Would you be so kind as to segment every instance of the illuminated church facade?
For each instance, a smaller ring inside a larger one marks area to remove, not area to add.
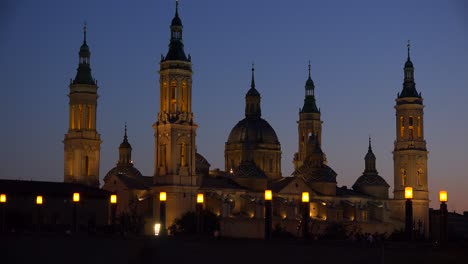
[[[154,125],[154,172],[152,176],[144,176],[134,167],[131,157],[132,148],[129,142],[126,127],[123,142],[119,145],[118,164],[105,175],[102,189],[119,194],[118,212],[135,212],[145,216],[150,226],[160,220],[159,193],[167,192],[166,211],[166,227],[187,212],[195,210],[197,193],[203,193],[205,198],[204,207],[220,217],[221,235],[245,237],[263,237],[264,227],[264,190],[273,190],[273,226],[278,225],[292,234],[296,234],[301,225],[301,192],[310,192],[310,216],[319,233],[327,224],[336,222],[343,223],[363,232],[390,232],[404,228],[405,210],[404,188],[410,186],[414,191],[414,220],[420,227],[420,232],[428,234],[429,210],[426,143],[424,137],[423,99],[415,87],[413,66],[408,49],[408,57],[404,67],[404,81],[403,88],[396,98],[396,137],[394,149],[394,198],[389,198],[389,185],[378,173],[370,138],[364,164],[364,171],[351,188],[337,186],[337,173],[327,165],[326,156],[321,147],[323,136],[321,114],[316,102],[315,87],[310,71],[306,81],[304,103],[299,112],[298,129],[298,149],[293,158],[294,172],[285,178],[281,171],[281,144],[273,128],[261,115],[261,96],[256,87],[253,66],[250,87],[245,94],[245,117],[234,126],[227,138],[225,145],[225,170],[210,170],[210,163],[196,151],[197,124],[192,108],[192,61],[190,55],[186,55],[183,43],[183,27],[176,3],[176,11],[170,27],[171,34],[169,50],[165,56],[161,55],[159,75],[160,107]],[[96,130],[97,82],[91,77],[90,53],[85,39],[79,53],[80,61],[77,75],[70,85],[70,125],[64,141],[65,147],[65,182],[75,182],[95,186],[98,179],[100,137]]]

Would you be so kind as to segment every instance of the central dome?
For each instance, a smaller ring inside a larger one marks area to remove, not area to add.
[[[262,143],[279,144],[278,138],[274,130],[268,122],[262,118],[254,119],[245,118],[238,122],[231,131],[227,142],[228,144],[245,143]]]
[[[254,69],[252,66],[252,75],[251,86],[245,97],[245,118],[241,120],[232,128],[225,146],[225,167],[226,171],[231,171],[246,162],[250,162],[266,175],[269,180],[277,179],[281,177],[281,146],[276,133],[272,127],[265,119],[261,118],[261,111],[260,102],[261,98],[260,94],[255,87],[254,74]],[[249,185],[253,189],[267,187],[261,184],[255,187]],[[253,174],[259,174],[257,171]]]

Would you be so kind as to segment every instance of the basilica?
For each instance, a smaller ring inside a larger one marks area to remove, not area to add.
[[[273,127],[262,117],[261,104],[261,95],[256,88],[254,66],[251,70],[251,84],[245,95],[245,117],[234,125],[225,143],[225,170],[210,170],[210,164],[196,149],[197,130],[196,113],[192,112],[192,84],[192,58],[185,53],[183,41],[183,26],[177,2],[175,14],[170,25],[171,38],[168,53],[160,58],[159,81],[159,92],[160,108],[153,125],[154,133],[154,171],[152,176],[143,176],[132,162],[132,148],[125,128],[122,142],[118,148],[118,163],[105,174],[103,189],[118,194],[117,213],[132,212],[144,216],[149,227],[160,220],[160,209],[159,193],[167,193],[165,226],[169,226],[186,212],[195,211],[197,194],[204,194],[204,209],[209,210],[219,217],[221,235],[236,237],[264,237],[264,190],[273,190],[273,224],[294,235],[301,224],[301,196],[304,191],[310,193],[309,214],[315,232],[319,233],[330,223],[343,223],[363,232],[392,232],[403,228],[405,224],[405,187],[412,187],[414,191],[413,206],[414,221],[419,224],[421,233],[428,233],[429,210],[426,142],[424,138],[423,99],[416,89],[414,79],[414,69],[408,45],[408,55],[404,68],[404,86],[395,99],[396,120],[395,125],[393,198],[389,196],[390,185],[379,175],[370,137],[367,153],[362,153],[364,158],[362,175],[357,178],[351,189],[337,184],[337,174],[327,163],[327,158],[321,147],[323,137],[321,113],[315,95],[315,86],[310,71],[305,82],[304,102],[298,114],[298,147],[293,159],[295,171],[290,175],[281,175],[281,143]],[[64,181],[83,184],[99,188],[99,167],[101,136],[96,130],[98,95],[98,85],[91,73],[90,60],[90,49],[87,43],[85,30],[84,40],[79,52],[79,65],[76,76],[69,86],[69,126],[64,141]]]

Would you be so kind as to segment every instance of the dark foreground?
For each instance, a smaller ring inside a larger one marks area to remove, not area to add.
[[[451,244],[446,248],[435,247],[428,243],[387,242],[383,245],[372,245],[346,241],[313,241],[291,240],[273,240],[269,241],[245,239],[231,239],[223,238],[216,240],[212,238],[182,237],[169,237],[165,239],[153,237],[125,238],[108,236],[62,235],[42,235],[33,234],[16,236],[0,236],[0,263],[60,263],[65,264],[78,263],[82,264],[103,263],[115,264],[122,263],[215,263],[219,264],[232,263],[362,263],[396,263],[400,264],[407,263],[415,264],[420,263],[468,263],[468,248],[467,243]]]

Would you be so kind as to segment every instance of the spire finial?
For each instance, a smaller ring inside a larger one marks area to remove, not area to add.
[[[87,29],[87,24],[85,20],[84,23],[83,29],[84,39],[84,43],[86,43],[86,39]]]
[[[252,73],[251,88],[255,88],[254,73],[255,69],[254,68],[254,64],[252,61],[252,70],[251,68]]]
[[[407,46],[408,60],[410,60],[410,40],[407,40]]]
[[[176,16],[178,16],[178,8],[179,0],[176,0]]]
[[[127,122],[125,122],[124,135],[124,141],[127,141]]]
[[[373,149],[372,148],[371,143],[371,136],[369,133],[369,150]]]
[[[311,78],[311,64],[309,59],[308,70],[309,78]]]

